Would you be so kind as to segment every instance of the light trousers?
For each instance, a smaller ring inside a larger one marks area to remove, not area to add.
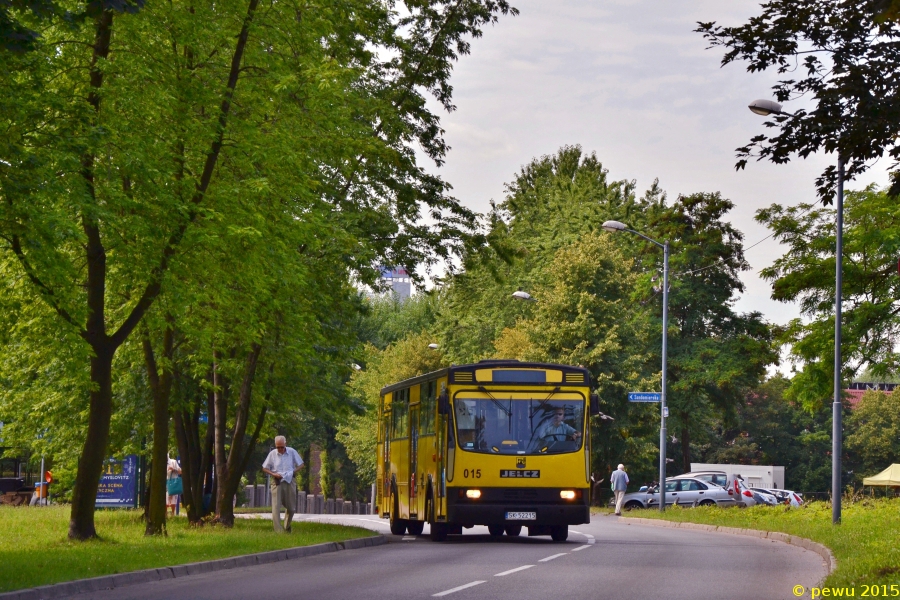
[[[625,490],[617,490],[614,492],[615,496],[615,510],[616,514],[620,514],[622,511],[622,507],[624,499],[626,492]]]
[[[296,501],[297,493],[296,482],[287,483],[282,480],[276,481],[272,478],[270,485],[273,524],[275,532],[291,531],[292,520],[296,510]],[[284,525],[282,525],[280,514],[280,510],[283,505],[286,512]]]

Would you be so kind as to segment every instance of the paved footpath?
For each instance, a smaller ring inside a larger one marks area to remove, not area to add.
[[[613,517],[596,516],[591,524],[571,527],[567,543],[554,543],[547,537],[490,538],[485,527],[472,528],[444,543],[433,543],[423,536],[391,536],[387,546],[338,552],[272,564],[235,569],[74,596],[78,599],[117,600],[233,600],[279,598],[308,598],[318,600],[436,598],[455,600],[591,599],[632,600],[640,598],[752,600],[794,598],[791,589],[798,584],[808,589],[827,575],[824,559],[814,552],[777,541],[708,532],[628,524]],[[312,520],[355,525],[387,533],[387,521],[370,515],[297,515],[297,520]]]

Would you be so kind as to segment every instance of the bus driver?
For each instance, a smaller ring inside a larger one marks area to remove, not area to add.
[[[552,442],[561,441],[566,441],[567,439],[578,440],[581,436],[581,432],[563,422],[565,415],[565,408],[560,406],[554,408],[554,412],[551,421],[543,426],[539,433],[538,439]]]

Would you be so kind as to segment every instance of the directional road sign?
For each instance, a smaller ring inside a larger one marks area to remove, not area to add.
[[[655,392],[628,392],[628,402],[661,402],[661,393]]]

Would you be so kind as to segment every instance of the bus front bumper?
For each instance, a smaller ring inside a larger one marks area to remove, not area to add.
[[[466,525],[491,525],[502,524],[531,526],[540,525],[578,525],[590,522],[590,510],[586,492],[580,498],[570,501],[560,501],[559,490],[543,490],[541,496],[547,496],[546,501],[530,502],[524,499],[509,500],[483,489],[483,497],[477,500],[459,498],[457,493],[452,493],[448,488],[447,507],[448,522]],[[535,519],[525,519],[507,518],[512,513],[534,513]]]

